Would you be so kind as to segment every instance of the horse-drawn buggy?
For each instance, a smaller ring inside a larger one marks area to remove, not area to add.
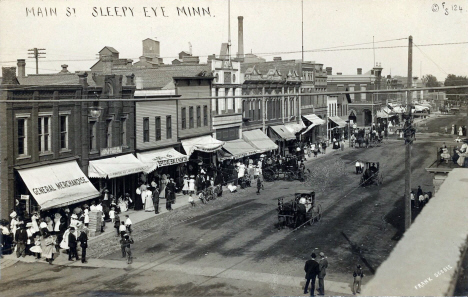
[[[379,162],[366,162],[364,172],[361,178],[360,185],[362,186],[366,186],[374,184],[378,185],[382,184],[383,180],[383,176],[380,171],[380,166]]]
[[[284,202],[283,198],[278,198],[278,228],[280,229],[286,226],[296,228],[307,223],[310,225],[315,222],[320,221],[322,214],[322,205],[315,202],[315,192],[308,190],[297,190],[294,195],[294,199],[288,202]]]

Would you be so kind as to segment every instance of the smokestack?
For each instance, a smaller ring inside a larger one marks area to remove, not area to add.
[[[241,59],[245,58],[244,57],[244,53],[243,34],[243,16],[238,16],[238,50],[237,57]]]
[[[357,73],[358,75],[362,75],[362,68],[357,68]]]
[[[17,59],[18,75],[18,77],[23,77],[27,76],[25,74],[25,65],[26,67],[25,59]]]
[[[62,69],[60,72],[61,73],[69,73],[68,68],[67,70],[68,66],[67,64],[63,64],[61,65]]]
[[[326,67],[327,76],[328,75],[332,75],[332,67]]]

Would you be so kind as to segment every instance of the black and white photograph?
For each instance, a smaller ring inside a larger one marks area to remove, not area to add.
[[[0,296],[369,296],[468,296],[468,0],[359,0],[0,0],[0,289]]]

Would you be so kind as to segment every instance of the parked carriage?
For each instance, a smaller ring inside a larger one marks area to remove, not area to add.
[[[374,184],[378,185],[382,184],[383,180],[383,176],[380,171],[380,166],[379,162],[366,162],[365,165],[364,173],[361,178],[360,185],[364,187],[370,185]]]
[[[281,229],[287,226],[295,228],[307,224],[311,225],[315,222],[321,221],[322,213],[322,205],[315,202],[315,192],[308,190],[297,190],[295,193],[294,199],[288,202],[284,202],[282,197],[278,199],[278,228]]]

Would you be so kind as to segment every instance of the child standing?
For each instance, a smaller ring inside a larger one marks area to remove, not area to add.
[[[117,237],[121,234],[119,234],[120,218],[118,214],[117,215],[116,213],[114,220],[114,227],[116,230]]]
[[[183,187],[182,191],[184,195],[187,195],[189,192],[189,179],[188,175],[185,175],[184,178],[183,183]]]
[[[110,211],[109,212],[109,218],[111,219],[112,223],[115,223],[115,215],[116,217],[115,207],[112,207]]]
[[[192,206],[193,208],[195,205],[195,203],[193,198],[191,194],[190,195],[188,199],[188,201]]]
[[[41,246],[40,235],[38,234],[36,234],[34,241],[34,247],[33,245],[30,249],[31,252],[35,254],[37,259],[40,259],[41,257],[42,250]]]
[[[132,222],[129,217],[129,215],[126,215],[126,218],[125,225],[129,234],[133,233],[132,232],[132,229],[131,228]]]

